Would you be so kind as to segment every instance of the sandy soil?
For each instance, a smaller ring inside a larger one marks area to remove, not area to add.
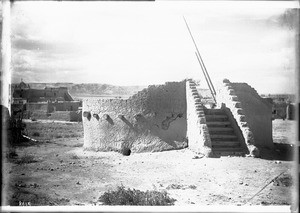
[[[196,155],[188,149],[155,153],[142,153],[126,156],[113,152],[96,152],[83,150],[83,138],[55,138],[46,141],[33,143],[26,143],[16,149],[17,156],[13,159],[4,161],[3,175],[6,179],[5,186],[7,205],[102,205],[97,200],[106,190],[112,190],[121,185],[131,188],[143,190],[166,190],[172,198],[176,199],[175,205],[290,205],[292,201],[292,189],[294,189],[291,176],[293,169],[294,162],[286,160],[286,156],[278,151],[270,150],[263,150],[263,158],[237,157],[205,158]],[[254,195],[280,173],[284,173],[252,199]],[[34,156],[33,162],[29,163],[19,162],[25,156]]]
[[[27,142],[16,147],[16,156],[12,158],[5,158],[3,166],[4,188],[6,205],[101,205],[98,199],[103,193],[122,185],[128,188],[133,188],[143,190],[166,190],[172,198],[176,199],[175,205],[290,205],[292,201],[292,192],[295,188],[291,174],[294,174],[295,162],[291,161],[291,156],[289,143],[293,143],[295,122],[277,120],[273,122],[273,134],[274,142],[278,145],[272,150],[262,150],[262,158],[238,157],[205,158],[197,155],[188,149],[155,153],[143,153],[126,156],[113,152],[96,152],[84,150],[83,145],[83,132],[81,123],[59,122],[35,122],[27,121],[28,132],[31,137],[39,131],[38,142]],[[281,174],[277,180],[270,183],[273,178]],[[259,194],[255,194],[267,185]],[[23,160],[25,159],[30,159],[30,163]]]

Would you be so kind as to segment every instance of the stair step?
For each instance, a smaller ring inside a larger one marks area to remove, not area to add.
[[[245,154],[245,152],[241,151],[221,151],[215,150],[217,151],[213,151],[214,154],[218,156],[244,156]]]
[[[218,147],[213,149],[215,151],[242,151],[244,150],[240,147]]]
[[[212,141],[212,147],[216,147],[214,148],[221,147],[219,148],[223,147],[226,148],[224,147],[229,148],[240,148],[240,142],[238,141]]]
[[[231,127],[231,123],[228,121],[207,121],[207,123],[206,123],[209,128],[212,127]]]
[[[209,121],[226,121],[228,120],[228,116],[226,115],[209,115],[205,114],[206,120]]]
[[[223,109],[206,109],[205,112],[205,114],[210,115],[226,115],[226,114]]]
[[[208,127],[209,132],[211,135],[216,134],[234,134],[234,131],[232,127]]]
[[[205,109],[204,111],[210,136],[212,145],[212,149],[215,155],[220,156],[241,156],[245,154],[237,137],[235,134],[231,124],[226,113],[223,109]]]
[[[232,135],[218,134],[210,134],[211,141],[235,141],[237,140],[237,136],[233,134]]]

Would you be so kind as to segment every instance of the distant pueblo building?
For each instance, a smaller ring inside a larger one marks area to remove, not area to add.
[[[248,154],[256,157],[260,155],[260,147],[273,147],[272,132],[272,103],[259,96],[255,89],[244,83],[235,83],[224,79],[217,89],[212,89],[213,99],[209,101],[203,97],[200,90],[191,78],[180,82],[168,82],[163,85],[152,85],[127,99],[91,99],[87,98],[83,100],[84,148],[102,151],[119,151],[125,148],[135,152],[152,152],[185,148],[185,147],[209,157],[225,155],[243,155]]]
[[[43,89],[34,89],[30,88],[30,85],[25,83],[21,80],[20,84],[16,85],[13,89],[12,102],[12,112],[23,112],[23,118],[48,119],[58,120],[75,121],[81,121],[82,119],[80,110],[82,103],[81,101],[74,101],[68,91],[68,87],[47,87]]]

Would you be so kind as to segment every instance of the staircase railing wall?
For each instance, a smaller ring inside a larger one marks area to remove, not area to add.
[[[203,154],[208,157],[213,156],[212,150],[211,141],[204,113],[202,102],[195,85],[195,82],[191,80],[186,80],[186,89],[187,111],[187,126],[188,148],[195,152]]]
[[[266,145],[273,145],[269,142],[265,144],[261,139],[261,135],[255,130],[260,123],[264,123],[265,127],[261,127],[267,132],[268,142],[270,137],[272,143],[272,135],[269,135],[272,130],[272,125],[271,116],[268,120],[268,110],[270,107],[270,117],[271,115],[271,106],[267,105],[267,103],[260,99],[260,98],[256,91],[247,84],[244,83],[243,86],[236,87],[235,83],[231,83],[228,79],[224,79],[222,83],[217,90],[217,102],[219,106],[223,104],[227,108],[229,108],[237,124],[241,131],[248,149],[251,156],[257,157],[260,155],[258,147]],[[266,113],[260,122],[252,118],[259,117],[254,113],[250,113],[251,107],[259,108]],[[242,94],[240,90],[245,90],[246,88],[247,92]],[[245,100],[250,97],[251,101],[247,102]]]

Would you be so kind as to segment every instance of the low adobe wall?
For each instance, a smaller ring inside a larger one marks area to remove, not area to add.
[[[243,137],[251,155],[255,156],[259,156],[259,152],[258,147],[273,147],[272,132],[272,104],[260,97],[254,89],[245,83],[231,83],[229,80],[225,79],[222,85],[218,88],[217,93],[217,100],[218,104],[222,104],[226,106],[223,107],[229,108],[238,125],[242,132]]]
[[[206,119],[204,114],[203,107],[202,103],[194,82],[191,80],[186,81],[186,88],[187,110],[187,128],[188,146],[191,150],[197,153],[201,153],[207,156],[213,156],[211,145],[211,141],[207,125],[206,124]]]
[[[49,103],[49,107],[51,108],[50,112],[55,111],[77,111],[80,106],[81,108],[81,101],[57,101],[59,102],[55,102]]]
[[[169,82],[164,85],[153,85],[143,90],[126,100],[120,99],[83,99],[83,116],[84,138],[84,147],[96,150],[104,151],[119,150],[124,147],[130,148],[132,152],[151,152],[175,149],[186,147],[186,134],[187,130],[186,115],[186,104],[185,81],[180,82]]]
[[[52,120],[71,121],[74,122],[78,122],[82,121],[82,117],[81,113],[73,111],[55,111],[57,112],[49,113],[47,119]]]

